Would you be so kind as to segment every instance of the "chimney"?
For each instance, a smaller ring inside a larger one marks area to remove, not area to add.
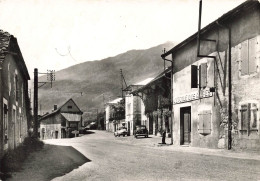
[[[54,105],[54,111],[57,110],[57,105]]]

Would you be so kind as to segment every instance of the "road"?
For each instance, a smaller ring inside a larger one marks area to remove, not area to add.
[[[86,163],[73,171],[61,177],[53,179],[54,181],[89,180],[123,181],[127,180],[147,180],[151,181],[156,180],[260,180],[260,160],[251,160],[199,154],[169,150],[157,147],[156,140],[154,146],[152,144],[154,138],[135,139],[132,137],[125,137],[115,138],[112,133],[110,133],[103,131],[95,131],[95,133],[72,139],[54,140],[49,140],[45,143],[60,145],[72,146],[91,161]]]

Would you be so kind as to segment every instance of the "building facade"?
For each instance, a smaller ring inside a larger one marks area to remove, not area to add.
[[[125,126],[125,117],[124,113],[125,111],[121,109],[124,108],[124,102],[123,98],[118,98],[116,99],[111,101],[107,103],[106,104],[105,110],[106,130],[109,132],[115,132],[119,126]]]
[[[52,139],[69,138],[79,134],[79,131],[82,126],[82,112],[76,104],[72,99],[69,99],[68,101],[58,108],[57,105],[54,105],[54,109],[52,113],[45,114],[42,118],[39,119],[40,123],[40,135],[41,139]]]
[[[145,107],[144,103],[142,99],[139,95],[135,94],[132,93],[150,82],[154,78],[148,78],[140,82],[129,86],[125,89],[126,93],[126,96],[125,101],[126,99],[125,105],[126,107],[125,108],[126,126],[129,132],[129,135],[134,135],[136,125],[147,125],[147,117],[145,113]]]
[[[23,142],[24,138],[28,136],[28,130],[30,115],[30,101],[28,95],[28,80],[30,80],[29,74],[22,55],[16,38],[6,32],[0,31],[0,85],[1,83],[0,92],[0,120],[0,157],[9,149],[13,149]]]
[[[220,148],[227,148],[228,142],[231,142],[232,148],[253,149],[260,149],[259,121],[260,81],[260,74],[259,70],[260,60],[260,6],[258,1],[247,1],[224,15],[204,28],[200,32],[200,45],[198,45],[197,33],[188,38],[161,56],[164,58],[170,55],[173,62],[174,73],[173,78],[173,111],[174,115],[173,126],[173,139],[175,145],[188,145],[197,147]],[[228,121],[228,117],[231,117],[230,127]],[[231,77],[227,76],[230,68]],[[228,132],[230,130],[231,139],[230,140]]]

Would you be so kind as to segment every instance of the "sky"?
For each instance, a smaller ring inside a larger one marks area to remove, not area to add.
[[[33,69],[38,68],[40,72],[46,72],[48,69],[57,71],[76,64],[87,61],[99,60],[117,55],[133,49],[146,49],[169,41],[179,43],[197,31],[198,24],[199,4],[199,0],[21,0],[0,0],[0,29],[8,32],[16,37],[28,69],[31,78],[33,78]],[[202,15],[202,27],[210,23],[218,18],[225,13],[242,3],[245,0],[203,0]]]

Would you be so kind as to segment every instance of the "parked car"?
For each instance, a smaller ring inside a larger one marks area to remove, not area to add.
[[[143,136],[147,138],[148,136],[148,131],[145,125],[137,125],[136,128],[135,134],[135,138],[137,138],[139,136]]]
[[[115,138],[116,136],[120,137],[121,135],[124,136],[128,135],[128,133],[127,128],[123,127],[119,127],[114,133]]]

